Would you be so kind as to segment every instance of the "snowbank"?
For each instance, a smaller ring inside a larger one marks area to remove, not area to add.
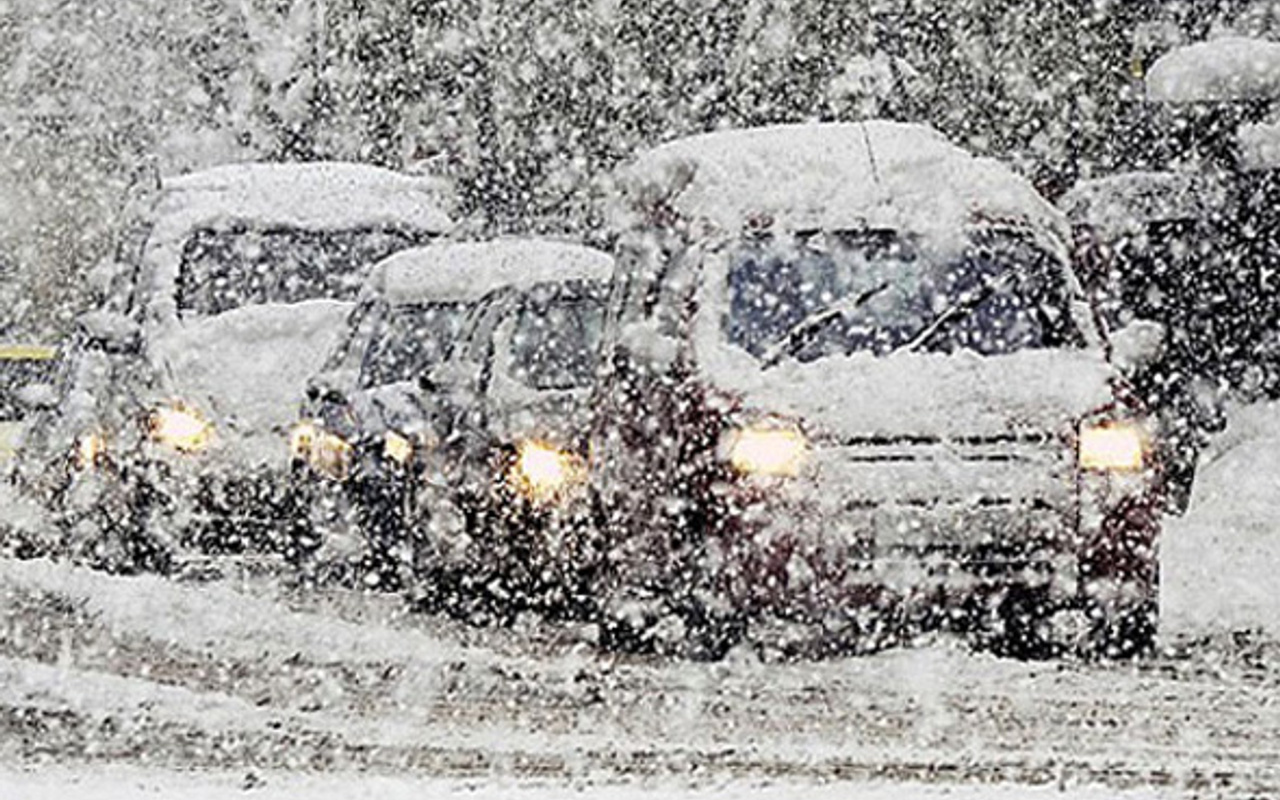
[[[429,301],[471,301],[479,298],[494,288],[505,286],[523,288],[547,281],[580,280],[608,281],[612,276],[613,260],[607,253],[573,243],[549,240],[511,238],[485,242],[439,244],[400,252],[378,263],[370,277],[368,284],[395,305]]]
[[[1162,542],[1162,622],[1165,632],[1199,634],[1258,628],[1272,635],[1280,635],[1280,483],[1280,404],[1263,404],[1233,411],[1228,429],[1207,454],[1199,471],[1189,511],[1185,517],[1168,520]]]
[[[1243,37],[1225,37],[1174,49],[1157,60],[1148,72],[1146,80],[1147,95],[1152,100],[1170,103],[1187,103],[1275,98],[1280,97],[1280,43],[1257,40]]]

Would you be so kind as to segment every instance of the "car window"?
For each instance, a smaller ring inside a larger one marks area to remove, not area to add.
[[[419,239],[406,232],[382,229],[311,231],[294,229],[217,231],[204,229],[193,232],[184,247],[178,280],[178,307],[184,316],[214,315],[248,305],[275,303],[292,303],[324,298],[353,301],[360,287],[364,268],[397,251],[420,243]]]
[[[1049,269],[1049,257],[1027,242],[1011,237],[987,237],[952,255],[942,256],[923,250],[915,240],[889,231],[870,231],[828,236],[762,237],[744,242],[732,256],[728,275],[729,305],[722,324],[727,340],[759,357],[783,347],[801,361],[862,351],[884,356],[908,345],[931,352],[951,352],[963,349],[986,355],[1080,343],[1080,337],[1071,328],[1064,273]]]
[[[469,304],[458,302],[444,302],[394,306],[388,310],[382,323],[375,332],[362,361],[360,384],[363,389],[398,382],[415,380],[435,365],[443,361],[459,333],[469,308]]]
[[[16,358],[6,357],[4,347],[0,344],[0,421],[21,420],[26,414],[26,408],[19,400],[19,394],[24,387],[36,384],[55,384],[60,361],[55,358]]]
[[[561,290],[555,287],[541,287],[531,291],[519,308],[510,344],[511,370],[513,377],[531,387],[540,390],[581,388],[590,384],[594,376],[605,313],[605,291],[602,287],[583,290]]]

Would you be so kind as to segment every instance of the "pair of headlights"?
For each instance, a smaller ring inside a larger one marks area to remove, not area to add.
[[[315,471],[339,480],[345,479],[348,475],[355,448],[342,437],[327,430],[314,421],[301,421],[291,430],[289,438],[289,450],[294,459],[307,462]],[[387,460],[400,465],[408,464],[416,449],[413,440],[394,431],[387,431],[383,438],[383,455]]]
[[[798,474],[810,448],[809,442],[802,432],[793,427],[748,426],[734,431],[730,436],[727,450],[729,463],[739,474],[778,477],[792,477]],[[1140,470],[1146,462],[1149,447],[1145,433],[1139,425],[1124,420],[1084,425],[1079,433],[1078,456],[1080,466],[1088,470],[1110,472],[1130,472]]]
[[[147,417],[147,435],[150,441],[160,444],[178,452],[194,454],[205,451],[213,441],[214,427],[199,411],[180,402],[174,402],[154,408]],[[75,441],[72,457],[76,470],[87,470],[95,467],[108,451],[107,437],[97,430],[81,434]]]

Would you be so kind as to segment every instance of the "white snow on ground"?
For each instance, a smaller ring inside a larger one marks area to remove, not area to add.
[[[316,661],[410,658],[432,664],[456,655],[456,645],[424,634],[349,622],[336,618],[307,614],[282,614],[282,607],[268,599],[243,594],[225,583],[181,585],[157,576],[145,576],[124,580],[96,572],[48,562],[0,560],[0,594],[18,587],[61,595],[85,604],[85,611],[100,615],[107,626],[121,632],[143,632],[154,641],[199,650],[215,647],[218,652],[240,657],[257,657],[267,653],[295,653]]]
[[[302,774],[246,773],[174,773],[115,768],[70,770],[59,766],[25,771],[0,771],[0,796],[8,800],[216,800],[241,795],[258,800],[420,800],[424,798],[466,798],[470,800],[560,800],[568,796],[588,800],[652,800],[656,798],[703,800],[749,796],[763,800],[893,800],[945,798],[955,800],[1139,800],[1165,796],[1152,791],[1118,792],[1112,790],[1056,787],[936,786],[917,784],[845,783],[824,785],[737,781],[695,788],[664,783],[566,786],[560,785],[395,778],[368,774],[313,776]]]
[[[1182,518],[1168,519],[1162,541],[1162,629],[1167,633],[1210,633],[1253,628],[1280,635],[1280,402],[1237,408],[1231,413],[1229,425],[1202,460],[1188,513]]]
[[[1190,103],[1276,97],[1280,92],[1280,43],[1233,36],[1212,40],[1174,49],[1156,60],[1147,74],[1146,83],[1148,97],[1153,100],[1172,103]]]

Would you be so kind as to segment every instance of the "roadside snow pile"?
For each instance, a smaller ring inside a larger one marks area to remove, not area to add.
[[[1170,103],[1189,103],[1273,98],[1280,97],[1280,43],[1264,41],[1242,37],[1225,37],[1175,49],[1158,59],[1148,72],[1146,80],[1147,95],[1152,100]]]
[[[1280,504],[1280,402],[1240,408],[1233,413],[1227,430],[1202,461],[1187,516],[1168,520],[1162,542],[1162,615],[1166,632],[1203,633],[1256,629],[1280,636]]]

